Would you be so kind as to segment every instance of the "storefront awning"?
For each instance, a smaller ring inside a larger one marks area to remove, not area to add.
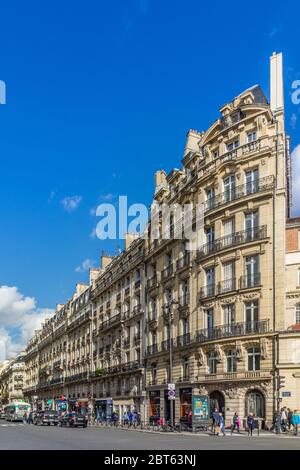
[[[113,405],[115,406],[130,405],[134,405],[134,403],[133,399],[121,399],[117,400],[113,400]]]

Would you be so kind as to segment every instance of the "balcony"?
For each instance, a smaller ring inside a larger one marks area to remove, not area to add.
[[[177,337],[176,339],[176,343],[177,347],[180,347],[189,345],[191,341],[190,334],[191,333],[186,333],[182,335]]]
[[[167,279],[171,276],[173,275],[173,264],[171,264],[161,272],[161,276],[162,280],[166,280]]]
[[[130,294],[130,286],[127,286],[125,289],[125,297],[129,296]]]
[[[206,298],[213,297],[216,295],[216,288],[215,284],[208,284],[208,285],[201,287],[199,293],[199,298],[202,299]]]
[[[178,305],[179,309],[182,309],[189,306],[190,300],[190,294],[188,293],[186,293],[178,299],[179,303]]]
[[[130,337],[126,337],[124,340],[124,347],[126,347],[130,345]]]
[[[141,340],[141,335],[142,334],[138,333],[134,335],[134,343],[139,343]]]
[[[255,379],[256,380],[260,380],[271,379],[272,377],[271,371],[266,369],[262,369],[257,371],[235,372],[220,373],[210,374],[205,375],[205,381],[210,382],[210,381],[223,382],[230,381],[251,380]]]
[[[158,351],[158,346],[157,344],[153,344],[147,347],[147,355],[153,355],[157,353]]]
[[[161,342],[161,351],[168,351],[170,348],[170,340],[168,339],[169,340],[165,340]],[[172,339],[171,343],[173,348],[174,343],[173,339]]]
[[[103,322],[99,327],[99,330],[103,330],[112,326],[120,322],[121,320],[121,315],[120,313],[116,315],[115,315],[112,317]]]
[[[207,200],[204,204],[204,211],[209,211],[218,208],[223,205],[240,199],[247,196],[255,194],[272,190],[274,187],[274,180],[273,176],[268,176],[263,178],[252,181],[243,185],[238,186],[234,188],[230,191],[226,191],[214,197]]]
[[[65,381],[66,383],[73,382],[81,381],[87,379],[87,372],[83,372],[83,373],[76,374],[65,378]]]
[[[261,285],[261,278],[260,273],[254,273],[256,274],[252,274],[243,276],[240,277],[240,289],[252,288],[257,287]]]
[[[227,279],[223,281],[219,282],[217,288],[218,294],[226,294],[227,292],[231,292],[235,290],[236,290],[236,278],[230,278],[232,279]]]
[[[200,343],[231,337],[240,336],[250,335],[255,334],[266,333],[270,331],[269,326],[269,322],[268,318],[263,320],[249,322],[235,323],[217,326],[213,328],[209,328],[196,331],[196,341]]]
[[[137,304],[139,305],[134,306],[133,311],[133,315],[137,315],[141,313],[141,304]]]
[[[155,275],[153,276],[149,279],[147,281],[147,288],[149,289],[157,287],[158,283],[157,276]]]
[[[201,247],[197,252],[197,261],[211,254],[214,254],[225,249],[229,248],[246,243],[248,243],[264,239],[267,237],[267,226],[263,225],[255,228],[233,233],[220,238],[206,244]]]
[[[189,266],[190,264],[190,252],[187,252],[180,258],[176,261],[176,269],[179,270]]]

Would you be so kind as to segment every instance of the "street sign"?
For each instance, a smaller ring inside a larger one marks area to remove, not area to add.
[[[175,390],[168,390],[168,399],[171,400],[175,400]]]
[[[169,383],[168,386],[168,390],[175,390],[175,384],[173,383]]]

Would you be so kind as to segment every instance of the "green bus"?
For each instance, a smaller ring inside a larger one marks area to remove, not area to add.
[[[15,402],[17,403],[12,403],[5,406],[4,409],[5,417],[6,421],[22,421],[24,416],[25,411],[26,412],[28,416],[31,409],[31,405],[29,403],[23,402]]]

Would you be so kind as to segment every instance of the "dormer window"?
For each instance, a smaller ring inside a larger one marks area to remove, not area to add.
[[[218,150],[214,150],[212,154],[213,155],[213,159],[214,159],[218,158],[219,154],[219,151]]]

